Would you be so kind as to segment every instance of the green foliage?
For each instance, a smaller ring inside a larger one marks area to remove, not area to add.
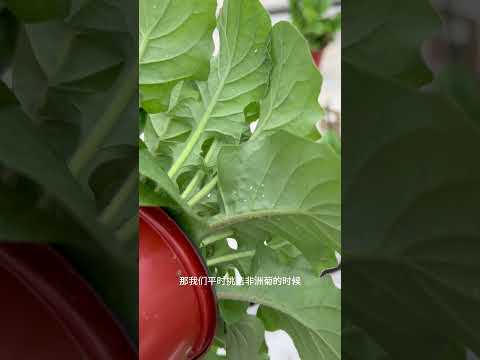
[[[346,0],[344,7],[349,27],[343,34],[342,75],[343,79],[344,119],[360,120],[349,122],[342,134],[346,139],[341,151],[349,159],[343,178],[343,237],[348,239],[342,248],[343,288],[342,316],[346,359],[426,359],[465,359],[466,347],[479,354],[478,308],[480,300],[477,289],[479,268],[475,254],[479,252],[480,232],[475,214],[479,211],[478,185],[480,180],[478,161],[480,138],[478,118],[479,111],[478,100],[480,92],[472,74],[456,67],[446,67],[425,90],[432,77],[421,57],[421,45],[430,35],[439,30],[440,21],[428,1],[364,1]]]
[[[332,40],[335,33],[339,31],[341,27],[341,14],[327,15],[327,11],[332,10],[334,0],[290,0],[290,10],[294,23],[300,30],[309,42],[310,46],[312,50],[321,50]]]
[[[7,81],[0,84],[0,241],[53,244],[74,266],[96,290],[126,327],[134,340],[137,336],[138,294],[137,239],[136,223],[138,202],[136,190],[138,178],[137,155],[137,76],[136,27],[124,10],[123,2],[97,1],[4,1],[6,8],[1,7],[2,19],[15,24],[8,29],[19,29],[13,34],[0,33],[1,41],[8,40],[12,50],[7,59],[0,59],[1,71]]]
[[[294,26],[283,21],[272,27],[270,17],[258,0],[226,0],[215,24],[215,2],[184,1],[164,11],[167,0],[144,1],[140,19],[143,40],[140,45],[141,116],[144,125],[140,148],[140,202],[142,206],[160,206],[165,208],[195,244],[199,246],[211,273],[221,276],[239,271],[242,276],[300,276],[306,283],[298,287],[217,287],[222,318],[216,342],[208,356],[214,360],[218,348],[226,348],[228,359],[268,359],[263,337],[264,329],[285,329],[294,339],[303,359],[338,358],[340,351],[339,333],[340,323],[340,291],[334,287],[329,277],[320,277],[321,272],[336,265],[335,251],[340,251],[340,165],[339,144],[331,139],[321,139],[315,126],[324,113],[317,102],[322,80],[312,61],[308,43]],[[246,315],[245,310],[250,302],[262,304],[259,316]],[[213,54],[211,38],[215,25],[219,32],[220,45],[217,53]],[[233,251],[225,242],[229,236],[237,241],[238,249]],[[191,50],[197,60],[193,63],[181,56]],[[286,301],[287,292],[296,294]],[[197,14],[194,19],[185,14]],[[196,34],[185,38],[184,33]]]
[[[407,84],[415,86],[420,86],[431,81],[432,76],[422,57],[421,48],[425,40],[431,37],[440,26],[440,19],[428,1],[407,0],[400,2],[392,0],[368,0],[364,1],[348,0],[343,0],[344,18],[348,19],[348,31],[342,32],[342,61],[361,70],[365,73],[371,73]]]
[[[4,0],[6,5],[18,18],[27,23],[47,21],[54,19],[61,19],[65,17],[69,14],[70,6],[70,0],[46,0],[48,1],[40,0]]]

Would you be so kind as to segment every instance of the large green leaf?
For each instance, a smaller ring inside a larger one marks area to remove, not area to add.
[[[262,244],[257,250],[256,261],[257,270],[254,275],[260,277],[287,277],[298,276],[301,280],[301,286],[256,285],[248,286],[217,286],[217,294],[220,299],[240,300],[260,304],[259,316],[264,322],[267,330],[272,331],[282,329],[286,331],[292,338],[302,359],[309,360],[321,359],[323,360],[340,359],[340,349],[341,345],[340,332],[340,290],[336,289],[328,276],[320,278],[313,274],[308,263],[301,257],[296,259],[289,263],[282,263],[273,252]]]
[[[219,186],[226,213],[212,223],[212,227],[217,228],[232,227],[239,230],[247,228],[258,233],[257,239],[273,238],[277,236],[289,241],[300,250],[316,270],[320,271],[336,265],[335,251],[340,249],[340,163],[338,155],[327,145],[315,143],[284,132],[278,132],[272,135],[237,146],[230,146],[222,148],[218,160]]]
[[[207,82],[198,82],[197,86],[201,95],[201,102],[196,102],[190,105],[191,117],[195,120],[196,124],[189,138],[176,158],[169,172],[173,176],[178,172],[191,155],[193,150],[198,149],[208,137],[207,133],[214,133],[218,137],[238,141],[247,127],[244,114],[245,108],[251,103],[258,102],[264,95],[267,85],[270,68],[268,60],[268,40],[271,28],[270,18],[258,0],[244,0],[236,1],[226,0],[218,19],[217,25],[220,36],[220,46],[219,53],[212,58],[210,73]]]
[[[140,6],[139,43],[140,85],[158,85],[157,90],[162,89],[159,85],[171,87],[173,83],[185,79],[204,79],[208,74],[209,62],[213,48],[212,34],[215,22],[216,0],[187,0],[183,1],[167,0],[140,0]]]
[[[347,89],[345,96],[350,99],[347,116],[364,119],[361,123],[352,123],[343,134],[351,139],[341,148],[351,161],[346,171],[343,196],[346,204],[343,208],[345,221],[344,236],[349,239],[343,249],[344,280],[348,285],[344,303],[354,323],[361,325],[392,358],[422,358],[422,354],[438,350],[438,344],[449,345],[461,341],[460,345],[479,351],[478,311],[480,300],[477,290],[479,266],[476,255],[480,250],[480,227],[475,215],[479,210],[479,194],[480,170],[477,164],[480,134],[477,119],[469,117],[472,112],[462,109],[456,79],[453,83],[443,82],[443,90],[458,100],[454,102],[442,95],[434,95],[406,89],[396,83],[368,75],[346,65],[342,70],[353,82]],[[369,95],[375,102],[356,97],[366,87],[373,90]],[[398,337],[408,338],[415,346],[408,349],[398,343]],[[370,304],[366,309],[362,304]]]
[[[273,27],[271,48],[273,69],[271,74],[268,92],[260,104],[260,114],[259,123],[255,131],[255,137],[264,132],[280,129],[288,130],[299,136],[318,137],[319,134],[314,125],[321,119],[323,113],[318,101],[322,81],[322,77],[312,62],[311,54],[307,43],[298,31],[290,24],[286,22],[280,22]]]

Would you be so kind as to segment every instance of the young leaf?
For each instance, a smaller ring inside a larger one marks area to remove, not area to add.
[[[280,237],[290,242],[302,252],[316,270],[320,271],[336,265],[335,252],[340,250],[340,163],[338,155],[327,145],[315,143],[295,136],[289,133],[280,131],[269,136],[237,146],[227,146],[221,150],[218,160],[219,187],[223,201],[225,214],[212,222],[212,227],[217,228],[231,227],[240,229],[247,228],[258,233],[257,239]]]

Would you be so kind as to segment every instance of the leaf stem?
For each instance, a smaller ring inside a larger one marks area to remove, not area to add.
[[[127,200],[131,193],[131,192],[135,190],[137,186],[138,174],[138,170],[135,168],[130,174],[120,189],[105,208],[100,216],[100,221],[105,224],[109,224],[115,217],[121,209],[124,204]]]
[[[74,176],[78,176],[79,173],[95,154],[102,142],[107,136],[115,124],[118,118],[128,104],[133,95],[136,93],[138,76],[137,66],[133,66],[126,71],[126,74],[118,79],[119,87],[106,109],[90,133],[83,142],[77,149],[70,161],[69,166],[71,171]]]
[[[244,258],[251,257],[255,256],[256,252],[256,250],[249,250],[247,251],[239,252],[222,256],[208,260],[207,261],[207,265],[210,266],[216,265],[222,263],[228,262],[239,259]],[[276,245],[269,245],[270,249],[276,250],[281,248],[289,244],[290,243],[286,241]],[[202,241],[203,245],[204,241]]]
[[[184,191],[181,196],[183,199],[187,199],[193,191],[203,178],[205,174],[202,170],[198,170],[195,175],[193,179],[192,179],[187,187]],[[212,143],[205,157],[205,163],[208,165],[212,158],[215,153],[218,146],[218,142],[216,138]]]
[[[218,176],[215,176],[212,180],[205,185],[201,190],[190,199],[187,203],[190,207],[193,207],[213,190],[217,184],[218,180]]]
[[[197,128],[193,131],[188,140],[179,157],[174,163],[168,172],[168,175],[171,179],[175,176],[185,162],[189,157],[200,138],[207,125],[214,110],[219,97],[223,89],[223,87],[226,79],[226,75],[221,81],[205,112],[202,117],[198,124]]]
[[[132,217],[127,221],[116,231],[116,235],[117,239],[121,242],[128,240],[138,232],[138,216],[136,215]]]
[[[200,170],[198,171],[197,171],[195,175],[192,179],[189,184],[185,189],[181,195],[182,200],[183,199],[187,199],[200,182],[204,176],[204,173]]]
[[[255,250],[248,250],[250,251],[237,252],[237,253],[221,256],[208,260],[207,261],[207,266],[211,266],[216,265],[223,263],[230,262],[234,260],[236,260],[244,258],[252,257],[256,254]]]
[[[210,235],[204,238],[201,242],[201,246],[203,247],[212,244],[216,242],[227,238],[233,236],[233,234],[234,234],[232,230],[224,230],[224,231]]]

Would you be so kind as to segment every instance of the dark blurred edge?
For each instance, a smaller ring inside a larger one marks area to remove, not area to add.
[[[430,80],[421,72],[404,66],[405,73],[388,72],[387,67],[414,63],[409,52],[412,37],[431,27],[431,19],[421,7],[429,4],[425,0],[400,2],[367,0],[362,2],[347,0],[342,3],[343,16],[342,37],[342,98],[343,106],[342,129],[343,213],[342,236],[342,358],[347,359],[477,359],[480,352],[480,263],[480,205],[479,201],[480,177],[478,162],[480,152],[480,2],[472,0],[432,0],[432,5],[442,21],[441,27],[428,36],[417,49],[433,74]],[[402,7],[410,14],[409,21],[396,21]]]
[[[10,246],[27,246],[33,244],[52,247],[67,260],[102,300],[133,344],[138,343],[138,202],[137,179],[138,169],[138,0],[48,0],[44,1],[0,0],[0,253],[6,253]],[[16,324],[24,324],[26,329],[31,325],[26,312],[17,314]],[[1,342],[0,359],[8,358],[8,343]],[[2,293],[2,304],[12,304],[15,300],[13,295]],[[107,117],[114,119],[101,130],[97,126]],[[29,339],[16,339],[18,346],[29,347]],[[72,293],[62,293],[63,298],[75,303]],[[44,348],[54,354],[54,344],[45,343]],[[99,325],[98,340],[98,345],[104,340]],[[48,329],[38,337],[48,341]],[[79,153],[83,155],[84,162],[74,160]],[[45,272],[51,271],[51,264],[45,263]],[[8,270],[7,264],[0,264],[0,270]],[[62,317],[62,309],[51,309]],[[10,309],[2,307],[0,317]],[[44,359],[40,353],[32,357]],[[7,332],[8,323],[1,326]],[[42,275],[31,273],[32,278]]]

